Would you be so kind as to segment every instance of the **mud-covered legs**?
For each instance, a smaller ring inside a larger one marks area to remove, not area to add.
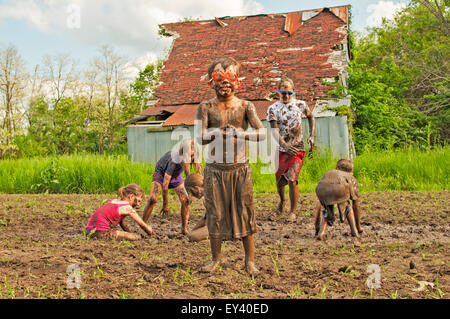
[[[277,190],[280,200],[277,209],[277,214],[282,215],[286,201],[286,197],[285,190],[286,185],[290,185],[289,186],[290,213],[288,217],[288,221],[296,221],[296,213],[299,197],[298,181],[288,181],[282,176],[276,180]]]
[[[352,237],[359,238],[359,234],[363,232],[360,225],[359,207],[358,203],[353,202],[352,205],[348,202],[347,202],[337,204],[338,208],[341,222],[345,219],[348,223],[350,228],[350,232]],[[333,216],[328,216],[333,213],[334,205],[328,205],[328,207],[324,208],[321,205],[318,209],[319,202],[315,208],[314,218],[316,237],[319,240],[324,240],[326,237],[326,230],[328,225],[331,225],[334,219]]]
[[[154,207],[158,201],[158,198],[161,192],[162,188],[162,186],[157,182],[152,182],[151,189],[147,203],[144,209],[143,218],[143,220],[146,224],[148,220],[154,208]]]
[[[243,245],[245,254],[245,268],[248,273],[254,275],[260,273],[255,264],[255,247],[254,234],[252,234],[242,238]],[[212,257],[212,262],[201,268],[201,271],[206,272],[213,272],[220,264],[222,257],[221,250],[222,242],[222,238],[212,238],[211,236],[210,241]]]

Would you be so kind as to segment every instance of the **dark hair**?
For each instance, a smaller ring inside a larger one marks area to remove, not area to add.
[[[125,200],[128,195],[132,194],[139,197],[144,197],[145,195],[143,190],[139,185],[135,184],[130,184],[126,186],[124,186],[119,188],[118,192],[118,196],[121,200]]]
[[[236,73],[239,74],[241,66],[239,62],[233,58],[231,57],[221,57],[216,59],[212,62],[208,68],[208,75],[210,80],[212,78],[212,74],[216,65],[221,64],[224,69],[228,68],[229,66],[234,65],[236,68]]]
[[[336,167],[336,169],[339,170],[351,173],[353,172],[353,164],[352,160],[348,159],[341,159],[337,162]]]

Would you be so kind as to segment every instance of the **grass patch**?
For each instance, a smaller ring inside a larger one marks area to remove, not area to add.
[[[26,158],[15,160],[0,160],[0,192],[21,194],[32,193],[79,193],[88,194],[115,193],[119,187],[127,184],[134,183],[141,185],[147,194],[150,190],[155,166],[148,163],[131,162],[126,155],[103,156],[97,155],[69,155],[71,156]],[[361,192],[385,191],[437,191],[449,189],[450,176],[450,147],[438,147],[427,151],[422,151],[414,148],[377,152],[366,152],[354,160],[355,176],[359,182]],[[333,157],[330,153],[316,153],[312,158],[306,158],[299,176],[299,186],[300,192],[314,192],[318,182],[326,171],[334,168],[338,159]],[[252,173],[253,189],[255,193],[276,193],[276,189],[274,171],[265,164],[260,162],[250,164]]]

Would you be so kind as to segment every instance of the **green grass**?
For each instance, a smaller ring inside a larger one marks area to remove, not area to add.
[[[93,155],[73,155],[57,157],[31,158],[0,161],[0,193],[115,193],[119,187],[127,184],[134,183],[141,185],[147,194],[150,190],[154,169],[153,165],[129,161],[126,155],[105,156]],[[441,147],[426,151],[421,151],[411,148],[407,149],[366,153],[354,159],[355,175],[359,182],[361,192],[386,191],[437,191],[449,189],[450,153],[450,147]],[[299,186],[300,192],[314,192],[317,183],[326,171],[335,167],[338,158],[334,158],[328,153],[317,154],[312,158],[306,158],[299,176]],[[265,164],[259,162],[251,164],[254,193],[276,193],[275,179],[274,172],[267,168]]]
[[[55,193],[114,193],[121,186],[132,183],[136,183],[142,186],[147,193],[150,189],[154,165],[133,162],[129,161],[126,155],[110,156],[88,155],[72,155],[70,156],[35,158],[27,158],[16,160],[1,160],[0,165],[0,192],[9,193],[40,193],[44,192]]]

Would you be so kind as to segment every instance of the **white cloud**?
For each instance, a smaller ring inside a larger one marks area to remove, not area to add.
[[[162,56],[170,46],[172,39],[162,38],[158,35],[158,24],[176,22],[186,17],[191,18],[211,19],[215,17],[258,14],[262,12],[263,6],[254,0],[126,0],[17,0],[17,1],[5,0],[0,4],[0,24],[5,17],[23,21],[42,32],[58,34],[80,42],[84,45],[95,47],[105,44],[111,45],[121,51],[125,50],[135,58],[154,56]],[[80,28],[72,28],[68,23],[70,13],[68,9],[71,5],[80,6]]]
[[[381,25],[383,19],[381,18],[392,19],[396,13],[406,7],[408,5],[405,2],[395,3],[392,1],[384,1],[380,0],[377,4],[372,4],[367,7],[367,11],[369,15],[367,19],[367,27],[375,27]]]

